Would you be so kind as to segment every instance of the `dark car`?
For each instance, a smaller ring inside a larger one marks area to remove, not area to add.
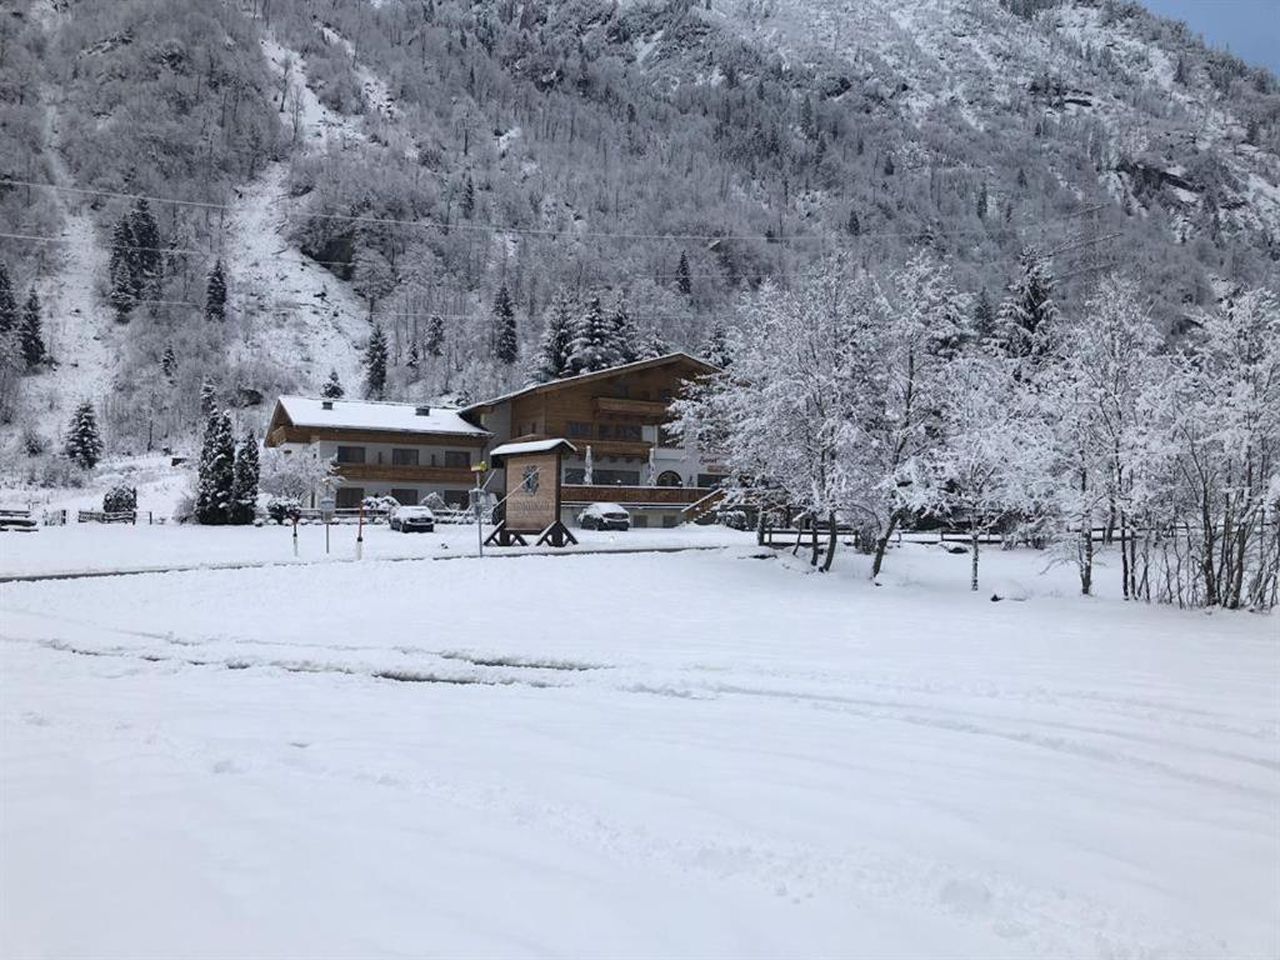
[[[433,532],[435,523],[435,516],[429,507],[423,506],[403,505],[394,509],[390,516],[390,526],[392,530],[408,533],[413,532]]]

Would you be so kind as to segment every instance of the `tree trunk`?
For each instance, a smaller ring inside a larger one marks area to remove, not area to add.
[[[899,515],[896,511],[890,514],[888,523],[881,536],[877,541],[870,578],[875,579],[881,571],[887,546],[899,520]]]
[[[979,588],[979,565],[980,535],[977,526],[973,525],[971,528],[971,590],[976,592]]]
[[[821,569],[824,573],[829,571],[832,567],[837,545],[837,524],[835,512],[831,511],[828,516],[828,542],[826,556]]]

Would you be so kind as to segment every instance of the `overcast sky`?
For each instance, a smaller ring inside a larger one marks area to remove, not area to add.
[[[1157,14],[1186,21],[1194,33],[1199,33],[1211,46],[1224,47],[1248,62],[1268,67],[1280,75],[1280,0],[1145,0],[1146,6]]]

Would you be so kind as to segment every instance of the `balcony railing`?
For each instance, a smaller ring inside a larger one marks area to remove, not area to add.
[[[562,486],[562,501],[568,503],[613,502],[625,505],[632,504],[684,506],[695,503],[712,492],[711,488],[687,487],[677,487],[566,484]]]
[[[408,465],[339,463],[337,467],[338,475],[346,480],[398,482],[437,483],[469,487],[474,486],[474,474],[467,468]]]

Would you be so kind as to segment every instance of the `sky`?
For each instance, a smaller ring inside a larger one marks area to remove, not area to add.
[[[1199,33],[1210,46],[1227,48],[1247,62],[1268,67],[1280,75],[1280,0],[1145,0],[1145,4],[1153,13],[1186,21],[1194,33]]]

